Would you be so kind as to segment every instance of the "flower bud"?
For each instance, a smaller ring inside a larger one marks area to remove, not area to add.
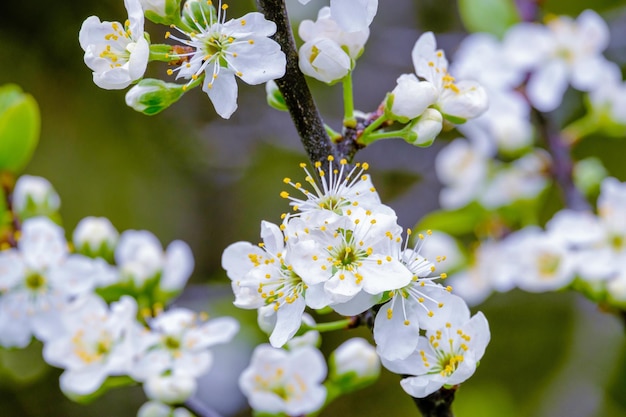
[[[278,87],[275,81],[271,80],[266,83],[266,93],[267,103],[272,107],[280,111],[288,111],[288,109],[283,96]]]
[[[299,65],[301,70],[304,74],[326,83],[332,83],[341,79],[350,72],[352,64],[351,59],[343,49],[335,42],[326,38],[318,38],[304,43],[299,50]]]
[[[180,0],[139,0],[143,9],[145,17],[155,23],[168,25],[176,22],[177,19],[180,14],[179,10],[180,6]]]
[[[136,85],[131,88],[127,93],[125,99],[128,106],[139,112],[149,115],[153,115],[158,113],[165,109],[180,99],[185,92],[185,86],[173,83],[168,83],[161,80],[153,79],[143,79]]]
[[[167,405],[157,401],[148,401],[142,405],[138,411],[137,417],[171,417],[171,407]]]
[[[90,257],[100,257],[111,261],[119,237],[119,233],[108,219],[103,217],[86,217],[79,222],[74,231],[73,236],[73,242],[77,252]]]
[[[47,179],[37,176],[23,175],[17,180],[13,194],[13,205],[14,209],[23,220],[31,217],[40,216],[49,216],[54,214],[59,210],[61,202],[59,196]]]
[[[9,84],[0,87],[0,171],[20,172],[30,160],[39,140],[40,126],[40,115],[38,106],[35,100],[31,95],[23,93],[17,85]]]
[[[438,97],[438,90],[433,84],[427,81],[419,81],[414,74],[403,74],[397,80],[397,85],[391,93],[387,96],[386,109],[389,117],[404,123],[421,115],[428,107],[436,102]]]
[[[599,193],[600,187],[603,179],[610,175],[599,158],[593,157],[588,157],[575,163],[573,170],[573,177],[576,187],[582,191],[587,196],[593,195]]]
[[[330,361],[330,379],[345,392],[351,391],[362,388],[376,381],[380,373],[380,361],[374,347],[362,338],[352,338],[341,345],[331,354]]]
[[[168,404],[175,404],[184,402],[195,393],[197,386],[195,378],[187,375],[173,374],[172,375],[151,377],[144,382],[144,390],[148,398]]]
[[[432,108],[427,108],[420,117],[416,119],[410,127],[410,133],[408,138],[405,138],[406,141],[416,146],[427,147],[433,143],[437,135],[441,132],[443,125],[443,118],[440,112]]]

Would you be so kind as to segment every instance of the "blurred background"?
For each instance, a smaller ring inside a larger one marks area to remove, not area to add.
[[[264,86],[251,87],[239,82],[239,109],[229,121],[216,116],[209,100],[199,89],[186,95],[179,103],[155,117],[144,116],[125,106],[124,91],[103,91],[93,84],[90,70],[84,65],[77,35],[83,20],[92,14],[109,21],[124,21],[126,14],[122,0],[1,1],[0,5],[0,84],[16,83],[38,100],[43,118],[40,145],[25,173],[47,177],[61,195],[64,225],[69,233],[83,216],[107,216],[119,230],[146,229],[156,234],[164,244],[179,238],[189,243],[197,259],[192,285],[179,302],[218,315],[233,315],[242,321],[244,329],[235,344],[216,350],[216,366],[203,381],[199,396],[226,415],[250,415],[235,385],[238,374],[246,365],[253,346],[265,339],[256,328],[256,312],[234,310],[228,279],[219,264],[224,247],[238,240],[258,242],[260,220],[277,221],[287,206],[279,196],[283,177],[301,178],[298,162],[307,161],[288,115],[266,107]],[[475,376],[459,390],[454,407],[457,416],[626,416],[626,355],[623,324],[574,293],[528,294],[517,291],[505,294],[495,294],[478,308],[486,314],[492,329],[492,341]],[[451,56],[465,33],[454,0],[379,0],[379,12],[371,28],[371,37],[354,73],[356,108],[373,112],[400,73],[413,72],[410,51],[422,31],[435,31],[439,45]],[[88,405],[76,405],[65,398],[58,388],[58,371],[41,362],[40,344],[21,351],[0,351],[0,417],[134,416],[146,397],[140,387],[112,391]],[[396,209],[401,226],[411,227],[425,214],[437,207],[439,185],[434,174],[434,156],[446,144],[445,138],[424,150],[399,141],[379,142],[357,154],[357,160],[370,162],[373,179],[384,202]],[[398,416],[419,415],[410,398],[402,392],[396,375],[384,372],[378,384],[334,403],[321,416]],[[606,55],[624,67],[626,60],[626,1],[596,0],[592,5],[612,27],[612,43]],[[581,143],[576,152],[599,155],[613,176],[626,179],[626,166],[622,161],[626,143],[600,137]],[[340,129],[342,108],[340,86],[329,88],[310,82],[326,123]],[[541,6],[550,13],[576,16],[592,4],[583,0],[547,0]],[[293,19],[314,18],[323,1],[314,1],[303,7],[294,0],[288,4]],[[232,0],[228,15],[235,18],[255,8],[251,0]],[[326,335],[321,349],[328,353],[342,342],[346,334]],[[147,23],[153,42],[160,42],[163,28]],[[148,76],[164,73],[164,66],[150,66]],[[365,329],[351,331],[348,336],[370,337]]]

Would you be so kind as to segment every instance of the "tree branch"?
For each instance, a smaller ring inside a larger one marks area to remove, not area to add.
[[[264,14],[265,18],[276,23],[277,31],[273,38],[281,47],[286,56],[287,62],[285,75],[276,82],[284,98],[295,126],[303,144],[304,148],[312,162],[323,161],[330,155],[340,158],[340,155],[334,155],[334,150],[332,142],[326,132],[325,127],[304,76],[299,69],[297,52],[284,0],[257,0],[258,9]]]
[[[424,417],[454,417],[451,408],[457,387],[455,386],[449,389],[443,388],[423,398],[413,398],[414,402]]]
[[[576,187],[573,181],[573,164],[570,153],[570,148],[566,143],[563,137],[556,130],[549,119],[539,111],[535,111],[538,122],[549,151],[553,159],[552,172],[556,182],[562,190],[567,208],[579,211],[590,210],[590,205],[583,195]]]

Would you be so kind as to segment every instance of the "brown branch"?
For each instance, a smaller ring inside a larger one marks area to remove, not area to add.
[[[413,398],[414,402],[422,414],[423,417],[454,417],[451,408],[457,387],[455,386],[449,389],[443,388],[423,398]]]
[[[333,145],[325,129],[323,122],[303,74],[299,69],[297,52],[284,0],[257,0],[258,9],[264,14],[265,18],[276,23],[277,27],[277,32],[272,38],[279,44],[287,59],[286,71],[284,76],[276,81],[287,106],[304,148],[312,162],[323,161],[330,155],[341,157],[340,155],[335,155]]]

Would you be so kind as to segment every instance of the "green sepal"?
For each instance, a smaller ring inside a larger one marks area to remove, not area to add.
[[[268,105],[277,110],[282,111],[287,111],[289,110],[282,94],[277,86],[274,81],[268,81],[266,85],[266,97]]]
[[[20,87],[14,84],[8,84],[0,87],[0,171],[8,171],[14,173],[20,173],[30,160],[39,140],[40,128],[40,113],[36,100],[29,94],[23,93]]]
[[[183,85],[174,83],[170,83],[157,79],[143,79],[128,91],[126,97],[126,103],[135,110],[148,115],[154,115],[164,110],[176,102],[188,91],[201,83],[202,77],[187,85]]]
[[[144,13],[145,17],[155,23],[167,25],[176,24],[180,22],[180,6],[181,0],[165,0],[165,7],[162,14],[156,12],[152,10],[145,10]]]
[[[215,7],[206,0],[187,0],[183,8],[182,15],[182,23],[190,29],[190,31],[198,31],[198,26],[207,27],[209,24],[217,22],[217,11]]]

